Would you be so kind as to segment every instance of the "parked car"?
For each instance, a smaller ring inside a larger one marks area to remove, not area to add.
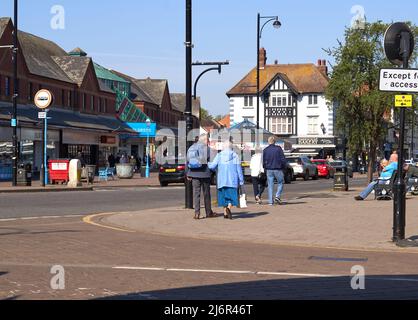
[[[353,168],[347,162],[342,160],[339,160],[337,161],[330,162],[331,166],[334,168],[335,172],[344,172],[347,170],[349,178],[353,178]]]
[[[299,178],[303,178],[306,182],[310,178],[314,179],[312,180],[317,180],[319,177],[318,169],[316,165],[312,163],[310,159],[307,157],[290,157],[292,158],[288,158],[288,162],[293,169],[294,177],[294,179]]]
[[[312,160],[312,163],[316,165],[318,170],[318,174],[320,178],[321,177],[328,179],[333,178],[335,170],[334,169],[327,160]]]
[[[160,165],[159,176],[160,187],[166,187],[170,184],[179,183],[185,183],[185,176],[186,170],[185,159],[175,159],[171,161],[167,161],[164,165]],[[211,184],[216,186],[216,173],[213,171],[211,179]]]
[[[175,159],[171,161],[168,161],[164,164],[160,166],[159,175],[159,180],[161,187],[165,187],[173,183],[185,183],[185,177],[186,167],[184,158],[179,161],[179,159]]]
[[[284,172],[285,183],[287,184],[291,184],[295,179],[294,176],[294,171],[292,166],[288,163]],[[251,175],[250,166],[250,162],[246,161],[242,161],[242,166],[244,174],[245,181],[250,182],[251,182]]]

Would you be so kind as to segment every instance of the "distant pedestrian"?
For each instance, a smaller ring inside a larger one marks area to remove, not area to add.
[[[129,160],[126,154],[125,153],[121,156],[120,160],[120,164],[128,164],[129,162]]]
[[[116,159],[113,154],[110,154],[108,158],[109,167],[112,168],[114,168],[116,165]]]
[[[76,159],[80,161],[81,165],[82,168],[86,167],[86,163],[83,153],[79,152],[78,153]]]
[[[252,180],[255,199],[257,204],[261,204],[262,200],[262,196],[266,187],[267,178],[263,168],[262,149],[258,147],[255,153],[252,157],[250,165],[251,174]]]
[[[269,145],[263,152],[263,166],[267,176],[269,196],[269,205],[272,206],[276,203],[280,205],[282,204],[282,198],[284,183],[284,169],[286,168],[287,162],[283,151],[281,147],[276,145],[276,138],[273,136],[268,139]],[[274,192],[275,180],[277,181],[278,185],[277,191],[275,197],[273,194]]]
[[[195,214],[193,219],[200,220],[201,211],[201,195],[203,191],[206,218],[212,218],[216,216],[212,210],[212,204],[210,186],[211,188],[211,172],[208,165],[210,158],[210,150],[208,146],[208,140],[207,135],[203,135],[194,140],[196,141],[190,148],[187,155],[188,166],[187,171],[187,179],[191,181],[193,186],[194,208]]]
[[[239,187],[244,185],[244,178],[241,163],[238,154],[233,151],[232,144],[229,140],[224,142],[223,149],[216,157],[213,162],[209,163],[209,168],[212,170],[217,170],[218,188],[218,206],[224,208],[224,219],[232,219],[232,206],[239,207],[239,201],[238,197],[239,193]]]

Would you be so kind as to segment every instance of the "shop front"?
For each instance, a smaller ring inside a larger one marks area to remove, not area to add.
[[[22,128],[18,128],[17,132],[18,140],[18,147],[19,163],[27,164],[31,164],[35,176],[39,173],[42,161],[43,150],[42,135],[42,129]],[[12,128],[0,127],[0,180],[10,180],[12,177],[12,157],[13,153],[12,134]],[[58,157],[60,151],[59,148],[59,130],[48,130],[47,156],[50,158],[54,158]]]
[[[293,150],[292,155],[312,157],[318,159],[325,159],[329,156],[336,157],[337,139],[334,137],[297,137],[297,143],[292,146]]]

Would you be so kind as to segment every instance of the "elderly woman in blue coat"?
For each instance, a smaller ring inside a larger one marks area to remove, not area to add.
[[[238,191],[240,186],[244,185],[244,178],[241,163],[239,157],[236,152],[233,151],[231,142],[228,141],[224,143],[223,151],[217,155],[213,162],[209,163],[209,168],[213,171],[217,170],[218,203],[219,207],[224,207],[224,219],[232,219],[232,207],[234,206],[238,207],[239,203],[239,195]]]

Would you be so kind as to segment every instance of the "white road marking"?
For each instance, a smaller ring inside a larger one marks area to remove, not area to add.
[[[130,267],[118,266],[111,269],[138,271],[158,271],[173,272],[196,273],[211,273],[234,274],[241,274],[262,275],[281,276],[304,277],[320,278],[337,277],[341,277],[341,275],[328,275],[320,274],[298,273],[274,272],[249,271],[237,270],[228,270],[194,269],[168,268],[158,268],[136,267]]]

